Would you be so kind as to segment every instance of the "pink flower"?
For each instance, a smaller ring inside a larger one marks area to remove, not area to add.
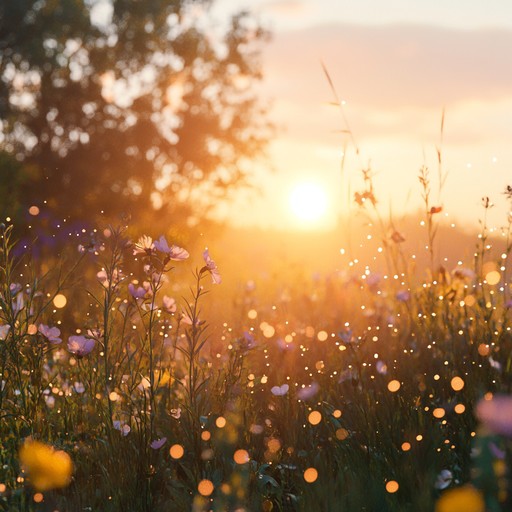
[[[512,437],[512,396],[498,395],[489,400],[480,400],[476,408],[476,416],[487,428],[497,434],[503,435],[508,437]]]
[[[175,299],[167,296],[168,295],[164,295],[162,300],[163,304],[163,310],[164,308],[167,312],[172,313],[176,312],[177,309],[177,305]]]
[[[192,326],[193,322],[192,318],[191,317],[188,313],[184,312],[182,312],[181,321],[184,324]],[[195,325],[198,326],[202,324],[200,323],[204,323],[198,318],[196,318],[196,319]]]
[[[88,338],[84,336],[70,336],[68,339],[68,350],[79,358],[83,357],[91,352],[94,348],[96,343],[94,339]]]
[[[154,242],[154,247],[158,250],[168,255],[169,259],[177,261],[183,261],[189,257],[189,253],[184,249],[178,246],[174,245],[169,246],[168,242],[163,235],[159,239],[159,240]]]
[[[59,328],[55,327],[50,327],[44,324],[40,324],[38,327],[38,331],[50,342],[53,344],[58,344],[62,342],[60,335],[61,333]]]
[[[10,329],[10,325],[6,324],[7,325],[0,325],[0,340],[5,340],[7,336]]]
[[[87,334],[89,338],[93,338],[94,340],[99,341],[103,338],[103,333],[101,329],[97,328],[93,329],[89,329],[87,330]]]
[[[314,382],[312,384],[304,388],[300,389],[297,393],[297,397],[302,400],[308,400],[314,397],[318,392],[320,388],[319,387],[318,383]]]
[[[142,254],[151,255],[154,250],[155,246],[151,237],[146,235],[144,235],[139,238],[139,240],[134,244],[133,255]]]
[[[96,275],[98,280],[105,288],[109,288],[110,284],[109,277],[110,277],[106,270],[102,268]],[[122,278],[123,280],[122,270],[118,269],[114,269],[112,273],[112,285],[115,286]]]
[[[208,248],[207,247],[203,253],[203,257],[205,261],[206,266],[202,268],[211,273],[212,281],[215,284],[220,284],[222,280],[216,264],[210,257]]]

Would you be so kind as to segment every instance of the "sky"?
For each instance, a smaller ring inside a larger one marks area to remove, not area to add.
[[[512,3],[507,0],[455,0],[447,1],[400,0],[381,2],[374,0],[216,0],[211,16],[220,20],[241,9],[249,8],[273,34],[272,40],[263,48],[262,65],[264,80],[259,89],[263,98],[271,103],[270,116],[278,129],[269,146],[270,163],[259,163],[255,177],[261,189],[261,194],[241,195],[225,214],[239,223],[266,227],[327,229],[335,226],[339,213],[353,213],[353,194],[363,188],[362,169],[371,168],[379,208],[385,217],[391,211],[395,217],[420,208],[421,192],[418,177],[420,167],[428,166],[432,182],[431,205],[443,207],[442,215],[449,221],[468,226],[475,225],[482,215],[481,198],[488,195],[496,205],[492,212],[497,225],[504,224],[506,215],[505,186],[512,183],[512,62],[509,51],[512,46]],[[297,205],[289,202],[296,187],[304,182],[314,184],[324,190],[328,206],[320,220],[311,221],[297,214]],[[329,104],[335,98],[321,67],[324,62],[338,96],[343,102],[343,111]],[[444,185],[439,191],[437,149],[441,150]],[[444,128],[442,138],[440,126],[444,110]]]

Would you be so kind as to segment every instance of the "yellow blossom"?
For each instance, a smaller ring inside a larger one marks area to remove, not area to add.
[[[30,482],[35,489],[39,491],[44,491],[67,486],[70,482],[73,466],[70,456],[66,452],[59,450],[55,450],[53,447],[34,440],[27,440],[20,449],[19,456],[21,464],[29,476]]]
[[[485,503],[481,493],[476,489],[470,486],[465,486],[448,490],[442,494],[436,505],[435,512],[485,512]]]

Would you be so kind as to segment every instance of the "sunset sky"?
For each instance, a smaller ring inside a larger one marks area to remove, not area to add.
[[[444,207],[450,221],[474,226],[481,213],[481,197],[488,194],[495,203],[496,224],[504,224],[506,203],[502,192],[507,184],[512,183],[512,22],[512,3],[505,0],[476,1],[472,0],[433,1],[403,0],[390,2],[330,0],[218,0],[212,14],[220,19],[232,12],[248,6],[273,33],[273,39],[264,49],[262,95],[271,101],[271,117],[279,128],[268,152],[275,174],[261,164],[257,178],[263,193],[250,199],[242,196],[233,209],[239,222],[265,226],[292,227],[333,227],[339,212],[348,212],[348,195],[362,188],[361,170],[371,162],[379,205],[386,217],[390,209],[398,216],[403,212],[417,209],[421,200],[418,172],[423,163],[430,168],[433,180],[433,202]],[[295,186],[303,182],[313,182],[326,191],[329,206],[322,220],[310,224],[295,214],[289,198]],[[321,66],[321,60],[326,64],[340,98],[345,101],[345,114],[360,153],[357,157],[349,136],[336,132],[347,128],[339,110],[329,105],[333,97]],[[438,198],[436,146],[440,144],[440,124],[443,107],[446,113],[442,148],[443,170],[449,174],[442,194]],[[342,151],[347,146],[343,179],[340,167]]]

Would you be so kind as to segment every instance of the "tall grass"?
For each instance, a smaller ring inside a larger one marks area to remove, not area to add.
[[[508,215],[497,259],[493,254],[485,217],[490,201],[484,199],[484,214],[472,266],[440,267],[435,256],[437,206],[430,203],[430,175],[424,167],[419,176],[424,196],[430,269],[417,270],[403,248],[400,227],[379,217],[381,248],[388,260],[388,272],[374,273],[361,261],[350,261],[347,272],[282,284],[266,303],[251,286],[236,300],[237,314],[224,319],[222,332],[211,330],[204,305],[214,300],[220,274],[208,255],[190,255],[197,268],[190,277],[189,293],[175,297],[175,272],[187,255],[184,249],[145,237],[129,241],[127,227],[98,229],[94,240],[71,251],[45,275],[35,276],[29,256],[16,257],[11,227],[2,226],[0,242],[0,360],[2,384],[0,388],[0,510],[267,511],[433,511],[442,492],[471,482],[492,512],[510,509],[510,440],[478,425],[474,411],[482,399],[491,403],[494,395],[512,393],[512,348],[509,287],[510,219]],[[57,469],[20,461],[20,447],[32,438],[69,453],[74,466],[69,485],[42,489],[36,472]],[[364,175],[365,199],[355,198],[370,216],[378,214],[370,173]]]

